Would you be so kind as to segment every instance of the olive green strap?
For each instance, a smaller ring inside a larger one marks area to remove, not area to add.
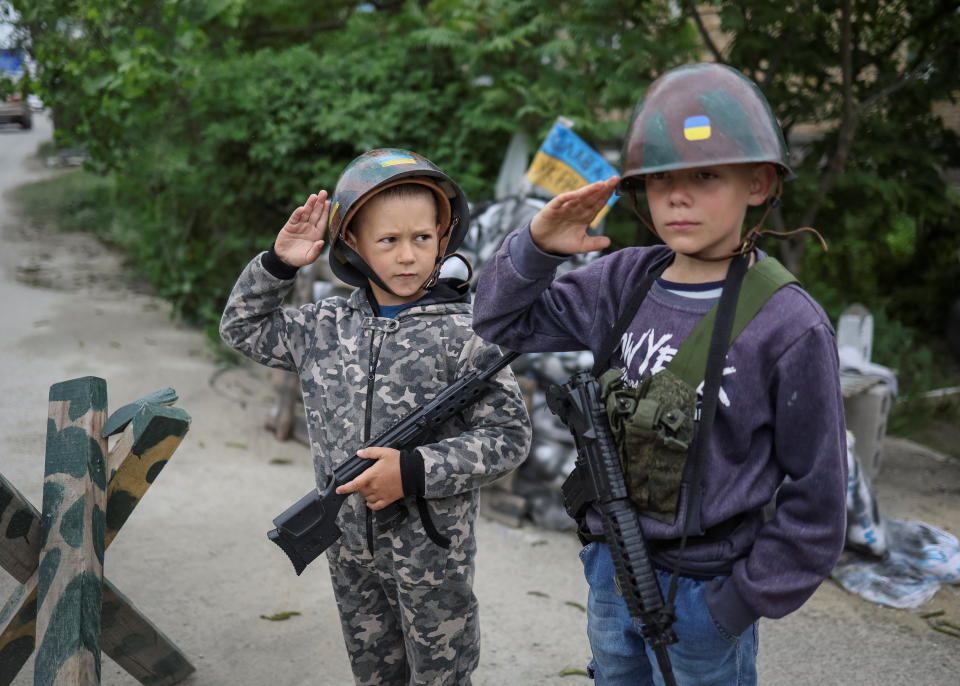
[[[758,261],[748,269],[744,277],[738,300],[729,343],[732,343],[773,294],[782,287],[791,283],[800,283],[776,258],[767,257]],[[666,367],[693,388],[697,388],[704,378],[709,345],[718,307],[715,306],[705,315],[680,347],[677,353]]]

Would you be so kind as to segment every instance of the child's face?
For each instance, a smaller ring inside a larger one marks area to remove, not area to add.
[[[675,252],[694,257],[704,258],[728,256],[738,246],[747,206],[761,204],[770,192],[776,173],[770,164],[737,164],[709,166],[648,174],[644,177],[647,201],[654,226],[662,240]]]
[[[379,305],[397,305],[413,302],[424,294],[421,286],[433,272],[438,254],[438,230],[435,204],[431,197],[413,196],[409,197],[372,198],[364,208],[361,226],[352,225],[346,237],[347,241],[391,290],[393,295],[370,283]]]

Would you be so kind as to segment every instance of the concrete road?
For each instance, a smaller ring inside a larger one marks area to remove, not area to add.
[[[0,471],[40,507],[48,387],[55,382],[91,374],[107,380],[111,409],[163,387],[174,387],[194,421],[186,439],[106,554],[106,574],[189,658],[197,669],[185,686],[287,686],[352,683],[324,560],[319,560],[298,579],[283,554],[265,539],[272,518],[311,487],[313,475],[306,449],[292,442],[278,443],[262,426],[274,396],[265,370],[251,366],[218,369],[200,333],[170,319],[169,307],[137,284],[118,258],[89,236],[59,233],[52,228],[32,226],[18,215],[10,190],[20,184],[63,173],[44,169],[33,155],[38,144],[52,133],[46,116],[36,116],[34,131],[0,128],[0,309]],[[483,649],[475,685],[590,684],[583,675],[560,676],[561,670],[582,668],[589,658],[582,607],[587,598],[574,537],[525,526],[517,530],[485,519],[480,522],[476,591],[481,605]],[[784,620],[761,622],[760,683],[785,686],[960,683],[960,640],[932,631],[918,613],[875,606],[827,581],[804,608]],[[877,491],[884,512],[960,531],[960,466],[903,442],[889,442]],[[922,611],[942,610],[960,624],[960,596],[955,588],[944,588]],[[104,657],[102,683],[106,686],[131,686],[137,682]],[[301,613],[283,622],[266,621],[260,617],[288,610]],[[31,662],[14,681],[15,686],[33,684]],[[10,595],[14,582],[0,570],[0,596]]]

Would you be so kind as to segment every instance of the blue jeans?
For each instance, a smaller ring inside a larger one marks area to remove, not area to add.
[[[593,542],[584,547],[580,554],[589,588],[588,605],[588,635],[593,657],[588,669],[599,686],[664,686],[654,652],[643,640],[640,622],[630,617],[625,603],[617,591],[614,582],[614,569],[609,550],[604,543]],[[729,635],[711,616],[704,599],[704,588],[706,581],[679,576],[675,603],[677,620],[673,626],[680,641],[668,647],[668,652],[677,683],[681,686],[753,686],[757,685],[756,658],[758,647],[758,627],[756,622],[739,636]],[[665,599],[669,587],[670,573],[655,570]]]

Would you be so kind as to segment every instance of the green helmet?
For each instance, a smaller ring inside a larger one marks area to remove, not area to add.
[[[780,127],[767,101],[757,86],[739,71],[729,66],[713,63],[698,63],[670,70],[654,81],[635,110],[622,155],[621,191],[637,190],[642,174],[711,165],[765,162],[774,164],[783,179],[794,178],[788,162],[789,156]]]
[[[333,194],[328,226],[330,239],[329,262],[332,270],[339,279],[354,286],[364,287],[370,279],[386,291],[391,292],[361,257],[343,239],[351,221],[363,204],[378,193],[390,187],[406,183],[417,183],[432,189],[437,198],[440,247],[434,272],[425,287],[435,280],[444,259],[454,253],[462,242],[469,227],[469,208],[465,195],[455,182],[425,157],[407,150],[395,148],[383,148],[369,151],[355,158],[340,175]]]

